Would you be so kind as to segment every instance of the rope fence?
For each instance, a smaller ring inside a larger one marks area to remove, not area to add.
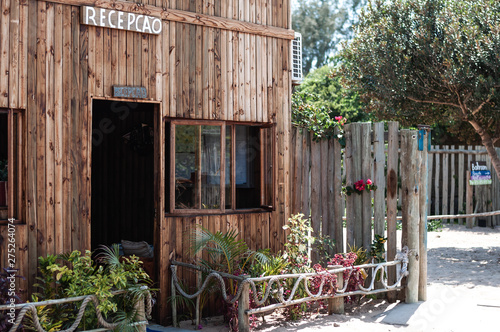
[[[99,326],[104,327],[101,329],[94,329],[92,332],[106,331],[115,329],[120,323],[111,323],[105,320],[99,308],[99,301],[95,295],[86,295],[77,297],[20,304],[12,305],[0,305],[0,311],[4,311],[13,309],[16,310],[20,309],[20,312],[18,313],[14,324],[8,332],[15,332],[19,327],[28,312],[31,312],[34,324],[37,332],[48,332],[41,326],[36,307],[61,304],[83,301],[82,302],[74,322],[68,329],[58,331],[61,332],[74,332],[78,327],[84,314],[88,304],[91,302],[94,306]],[[137,316],[143,318],[150,318],[152,310],[152,298],[150,292],[146,292],[145,305],[145,310],[140,301],[136,304]],[[142,321],[131,323],[130,326],[144,326],[148,324],[148,320],[142,320]],[[127,290],[117,291],[111,293],[114,295],[126,294]]]
[[[367,264],[350,267],[339,267],[316,273],[288,274],[252,278],[248,276],[235,276],[212,270],[205,269],[195,265],[175,261],[171,261],[172,281],[172,309],[174,326],[177,326],[176,305],[175,299],[177,292],[182,296],[189,299],[199,299],[200,295],[206,290],[212,280],[219,284],[223,300],[230,305],[238,301],[239,331],[244,332],[249,330],[248,321],[248,315],[265,312],[305,302],[330,299],[361,294],[367,295],[402,289],[401,284],[402,278],[409,275],[408,266],[410,252],[406,246],[402,251],[398,252],[394,261],[372,264]],[[182,288],[178,280],[177,271],[178,265],[204,272],[208,274],[204,281],[195,293],[189,294]],[[348,281],[352,273],[361,269],[371,269],[371,280],[367,287],[359,285],[357,291],[346,291],[349,283],[339,279],[336,287],[328,276],[335,275],[341,279],[345,270],[349,272],[347,277]],[[235,294],[227,294],[224,277],[238,281],[238,287]],[[396,266],[397,272],[397,280],[393,285],[388,284],[387,271],[388,266]],[[318,276],[322,277],[317,293],[311,291],[308,281]],[[283,280],[294,279],[292,289],[285,289]],[[296,298],[301,283],[307,296]],[[257,308],[250,309],[248,304],[251,296]],[[259,285],[265,285],[265,291],[260,296],[257,287]],[[323,289],[328,284],[331,290],[336,290],[323,295]],[[263,306],[271,297],[275,303]],[[380,271],[380,284],[374,283]],[[197,311],[196,315],[197,321],[201,317]],[[195,323],[199,326],[199,321]]]

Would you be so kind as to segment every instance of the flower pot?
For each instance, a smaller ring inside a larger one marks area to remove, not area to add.
[[[0,206],[7,206],[7,181],[0,181]]]

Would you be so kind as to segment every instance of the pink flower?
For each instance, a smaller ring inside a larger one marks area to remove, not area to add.
[[[335,116],[335,120],[338,121],[340,121],[344,118],[341,116]]]
[[[373,184],[371,180],[372,179],[367,179],[366,184],[368,185],[372,185]]]

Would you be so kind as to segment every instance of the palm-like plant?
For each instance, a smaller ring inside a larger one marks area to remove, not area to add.
[[[237,239],[239,234],[235,230],[231,230],[224,234],[219,231],[213,233],[198,225],[191,233],[191,251],[194,256],[200,253],[207,253],[206,258],[201,258],[198,260],[199,264],[209,269],[236,275],[249,273],[250,265],[256,261],[260,264],[266,264],[269,260],[269,249],[259,250],[258,251],[250,250],[243,239]],[[231,295],[236,293],[233,285],[232,280],[229,281]]]

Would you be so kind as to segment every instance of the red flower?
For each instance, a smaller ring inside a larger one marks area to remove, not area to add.
[[[338,121],[340,121],[344,118],[341,116],[335,116],[335,120]]]
[[[366,184],[368,185],[372,185],[373,184],[371,180],[372,179],[367,179]]]

